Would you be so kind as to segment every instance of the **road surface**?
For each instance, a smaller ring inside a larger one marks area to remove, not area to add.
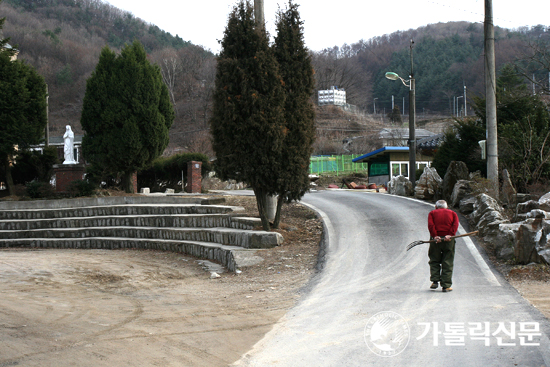
[[[416,200],[384,194],[337,190],[309,193],[303,199],[304,203],[313,207],[323,216],[326,224],[327,244],[323,269],[310,286],[302,300],[247,354],[236,362],[235,366],[440,366],[550,366],[550,323],[494,270],[488,266],[470,238],[457,239],[452,293],[430,290],[427,243],[405,252],[406,245],[416,240],[428,239],[427,216],[433,205]],[[458,234],[467,232],[462,223]]]

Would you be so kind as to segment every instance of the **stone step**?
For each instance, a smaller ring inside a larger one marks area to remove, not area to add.
[[[178,214],[174,215],[131,215],[109,216],[78,217],[64,218],[32,219],[22,219],[0,220],[0,230],[24,230],[66,228],[127,226],[136,227],[177,227],[204,228],[223,227],[247,230],[251,230],[262,223],[258,218],[236,217],[226,214]]]
[[[262,258],[257,255],[258,250],[254,250],[244,249],[240,247],[223,245],[215,243],[192,241],[184,241],[151,239],[100,237],[92,237],[88,238],[72,238],[68,239],[36,238],[0,240],[0,247],[20,247],[20,246],[37,248],[80,249],[140,249],[169,251],[183,253],[199,258],[208,259],[219,263],[224,266],[230,271],[234,271],[242,267],[254,265],[262,261]]]
[[[46,239],[81,238],[97,237],[98,238],[137,238],[166,240],[211,242],[226,245],[239,246],[245,248],[270,248],[282,244],[283,240],[282,235],[276,232],[254,231],[245,231],[237,229],[227,228],[167,228],[145,227],[83,227],[79,228],[60,228],[44,229],[22,230],[0,230],[0,246],[6,239],[32,239],[42,238]]]
[[[51,218],[63,218],[124,215],[128,216],[145,215],[161,215],[196,214],[220,214],[238,212],[244,209],[239,207],[216,205],[178,204],[124,204],[122,205],[99,206],[67,208],[39,209],[18,209],[4,210],[0,211],[0,220],[48,219]]]
[[[211,205],[221,204],[225,202],[225,198],[203,197],[174,195],[172,196],[123,196],[84,198],[61,199],[49,200],[19,201],[4,201],[0,202],[0,210],[46,209],[87,207],[96,206],[105,206],[131,204],[150,204],[159,205],[188,204]]]

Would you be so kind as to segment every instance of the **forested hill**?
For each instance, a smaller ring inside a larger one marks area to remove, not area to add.
[[[62,136],[65,124],[70,124],[80,134],[80,117],[86,82],[97,64],[101,49],[107,45],[115,50],[137,38],[147,50],[149,59],[160,66],[176,112],[176,117],[170,131],[170,146],[174,149],[187,149],[206,153],[209,145],[208,124],[211,110],[216,61],[212,53],[185,40],[193,35],[174,36],[101,0],[5,0],[0,3],[0,18],[6,17],[3,32],[20,51],[19,58],[34,66],[39,73],[45,77],[49,90],[51,136]],[[410,70],[410,39],[414,40],[413,50],[416,82],[417,110],[420,114],[429,113],[450,115],[455,97],[463,95],[465,84],[470,96],[484,93],[483,38],[483,25],[479,23],[451,22],[434,24],[359,41],[348,45],[330,47],[312,54],[317,89],[325,89],[336,86],[346,89],[348,102],[372,114],[375,100],[378,114],[390,111],[392,95],[401,110],[403,98],[408,110],[407,89],[400,83],[387,80],[384,76],[385,71],[394,71],[406,79]],[[530,45],[536,42],[550,42],[550,27],[543,25],[515,30],[495,28],[497,69],[530,53]],[[548,80],[548,70],[535,69],[530,72],[537,78]],[[343,137],[329,136],[340,143]]]
[[[449,22],[429,25],[406,31],[400,31],[351,44],[325,49],[315,55],[317,87],[321,89],[336,85],[347,90],[348,102],[372,112],[375,97],[377,111],[390,110],[392,95],[401,110],[403,97],[408,110],[408,90],[400,83],[387,80],[383,75],[389,71],[396,72],[407,80],[410,72],[410,41],[414,39],[413,50],[414,71],[416,82],[417,112],[449,113],[453,106],[453,97],[462,96],[465,84],[469,96],[484,94],[484,38],[483,23]],[[497,72],[505,64],[525,58],[533,51],[530,46],[536,43],[550,45],[550,27],[539,25],[512,30],[495,27],[495,48]],[[537,79],[548,80],[548,70],[539,70],[533,65],[533,72]]]
[[[64,124],[79,125],[80,113],[86,80],[96,66],[101,49],[106,45],[113,49],[118,49],[126,43],[130,44],[135,38],[142,43],[149,54],[153,56],[166,51],[193,53],[199,58],[213,58],[212,54],[200,47],[162,30],[158,26],[147,23],[129,13],[100,0],[4,0],[0,5],[0,17],[6,17],[3,32],[5,37],[10,37],[10,43],[20,49],[19,58],[34,66],[40,74],[44,76],[49,88],[50,117],[53,133],[60,128],[64,131]]]

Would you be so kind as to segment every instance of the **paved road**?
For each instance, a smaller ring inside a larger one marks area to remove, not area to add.
[[[457,240],[453,292],[430,291],[427,245],[420,245],[406,253],[405,248],[412,240],[427,239],[427,214],[433,207],[419,201],[383,194],[347,191],[316,191],[305,196],[303,202],[314,207],[324,216],[328,238],[324,268],[312,283],[303,299],[245,356],[234,365],[241,366],[444,366],[550,366],[550,322],[531,306],[495,271],[488,266],[469,238]],[[467,232],[460,226],[459,233]]]

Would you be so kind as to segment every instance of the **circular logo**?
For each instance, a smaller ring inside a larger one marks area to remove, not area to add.
[[[410,329],[405,319],[397,313],[389,311],[377,313],[370,318],[367,323],[364,330],[364,336],[365,342],[370,350],[377,355],[384,357],[391,357],[400,354],[408,345],[410,338]]]

